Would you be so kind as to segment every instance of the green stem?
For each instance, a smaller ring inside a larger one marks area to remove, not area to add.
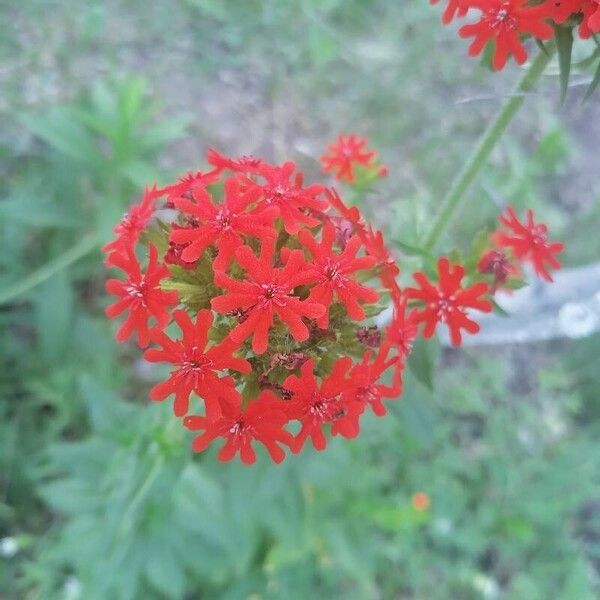
[[[524,102],[526,92],[532,88],[541,76],[551,59],[555,49],[553,46],[548,45],[545,51],[541,50],[518,84],[514,93],[506,101],[494,121],[490,124],[464,166],[453,182],[442,203],[442,207],[435,221],[424,242],[424,250],[432,251],[440,237],[460,203],[477,176],[486,163],[492,151]]]
[[[0,292],[0,305],[5,304],[22,295],[82,258],[93,250],[98,246],[99,242],[98,238],[96,234],[90,234],[83,237],[79,242],[69,249],[50,261],[7,289]]]

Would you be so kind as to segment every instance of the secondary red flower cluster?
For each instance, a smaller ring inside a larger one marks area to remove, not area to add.
[[[548,228],[544,223],[535,223],[533,211],[528,210],[525,223],[520,222],[513,208],[509,206],[499,218],[500,228],[490,235],[491,247],[484,252],[478,263],[479,272],[493,277],[491,290],[493,294],[496,289],[504,287],[509,279],[520,279],[522,271],[521,267],[523,263],[529,263],[537,275],[547,281],[553,281],[549,269],[559,269],[561,265],[556,256],[563,251],[565,245],[561,242],[553,242],[548,239]]]
[[[480,330],[470,311],[491,311],[489,273],[495,277],[491,292],[505,280],[502,260],[481,262],[479,272],[467,273],[463,266],[440,257],[436,275],[414,274],[418,287],[401,290],[397,283],[399,269],[386,246],[381,233],[365,223],[357,207],[347,207],[337,193],[318,184],[306,185],[294,162],[274,165],[253,157],[228,158],[209,150],[210,171],[189,173],[171,186],[148,189],[115,228],[116,238],[105,246],[106,264],[123,272],[121,278],[108,280],[106,290],[117,298],[105,311],[109,317],[125,316],[116,333],[121,343],[134,336],[148,361],[170,365],[170,374],[149,391],[153,401],[173,400],[173,411],[188,429],[199,432],[192,445],[199,452],[218,438],[224,439],[218,458],[228,461],[238,454],[246,464],[256,461],[254,442],[263,444],[275,463],[285,459],[285,447],[298,454],[309,439],[318,451],[327,445],[326,431],[351,439],[359,434],[361,417],[369,407],[378,417],[386,413],[384,401],[401,395],[403,370],[421,322],[425,337],[431,337],[440,322],[449,328],[452,344],[460,345],[463,332],[474,333]],[[545,225],[536,225],[530,212],[526,224],[521,224],[511,210],[501,220],[505,228],[492,236],[495,252],[507,262],[530,260],[538,273],[549,279],[547,267],[558,268],[555,255],[563,245],[547,242]],[[378,327],[373,318],[391,304],[394,316],[388,327]]]
[[[478,56],[488,43],[494,42],[493,67],[499,70],[503,68],[511,54],[519,65],[527,60],[527,52],[522,42],[524,36],[531,36],[541,41],[550,40],[555,33],[552,23],[561,25],[570,22],[577,23],[580,37],[586,39],[600,31],[600,0],[447,0],[442,17],[443,22],[447,24],[457,17],[465,17],[471,9],[479,11],[478,21],[462,26],[459,30],[459,36],[466,38],[473,38],[469,51],[470,56]],[[440,0],[430,0],[430,4],[437,4]]]
[[[367,140],[352,134],[347,135],[341,135],[332,143],[327,146],[328,152],[321,157],[323,172],[332,174],[339,181],[351,184],[365,184],[379,177],[385,177],[388,173],[387,166],[378,164],[376,151],[369,149]]]

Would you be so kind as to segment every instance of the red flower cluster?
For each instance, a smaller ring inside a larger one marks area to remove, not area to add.
[[[263,445],[276,463],[285,457],[284,447],[298,453],[309,438],[319,451],[326,447],[326,431],[352,439],[359,433],[361,416],[369,406],[377,416],[386,413],[382,400],[400,395],[403,367],[417,328],[414,322],[404,328],[406,305],[395,279],[399,272],[380,234],[365,224],[358,209],[346,207],[337,193],[317,184],[307,185],[291,161],[279,166],[252,157],[230,158],[210,150],[208,157],[210,171],[190,173],[166,188],[149,190],[115,229],[116,239],[105,246],[107,265],[121,269],[125,277],[107,281],[107,291],[119,298],[106,311],[111,318],[127,313],[116,338],[123,342],[135,333],[147,361],[171,365],[169,377],[152,388],[149,397],[158,402],[174,397],[173,412],[191,430],[199,432],[192,445],[199,452],[221,437],[225,440],[218,457],[226,461],[239,454],[244,463],[255,462],[255,441]],[[390,328],[379,329],[370,319],[391,303],[396,305],[396,319]],[[371,161],[375,153],[364,151],[353,135],[349,137],[360,161]],[[147,268],[141,265],[142,247],[148,256]],[[380,378],[390,376],[391,384],[381,383]]]
[[[518,276],[520,269],[518,263],[530,263],[538,276],[548,281],[553,281],[549,269],[559,269],[561,265],[556,256],[563,251],[565,245],[561,242],[553,242],[548,239],[548,228],[544,223],[535,223],[533,211],[528,210],[526,222],[520,222],[513,208],[509,206],[499,218],[501,227],[491,235],[491,240],[495,247],[493,252],[502,257],[496,264],[494,271],[490,271],[490,262],[487,271],[484,267],[485,255],[479,263],[480,272],[493,272],[496,278],[497,283],[502,284],[511,276]],[[504,264],[501,268],[500,263]]]
[[[510,207],[500,218],[501,228],[490,237],[493,244],[470,271],[441,257],[431,280],[422,271],[413,274],[418,286],[402,291],[396,282],[400,271],[384,242],[383,235],[365,223],[358,208],[346,206],[337,192],[317,184],[307,185],[291,161],[278,166],[253,157],[228,158],[213,150],[208,153],[209,172],[191,172],[172,185],[147,190],[114,230],[117,237],[105,246],[106,264],[123,272],[123,278],[107,280],[106,289],[118,299],[105,310],[110,318],[126,313],[116,337],[122,342],[135,335],[147,362],[170,364],[170,375],[149,390],[152,401],[174,398],[173,411],[187,429],[197,432],[192,449],[202,451],[219,438],[225,440],[217,456],[226,462],[238,454],[245,464],[256,462],[255,443],[262,444],[274,462],[282,462],[288,450],[300,453],[308,439],[318,451],[327,447],[327,433],[352,439],[359,434],[361,417],[369,408],[377,417],[386,414],[385,400],[401,395],[403,370],[422,322],[424,337],[431,338],[440,322],[448,327],[453,345],[461,344],[463,332],[475,333],[480,329],[469,311],[491,311],[490,294],[520,273],[519,262],[529,261],[540,276],[550,280],[548,269],[560,267],[555,255],[562,250],[562,244],[548,241],[546,225],[535,223],[531,210],[522,224]],[[371,319],[390,304],[394,314],[388,327],[380,327]],[[373,158],[357,144],[365,162]],[[462,12],[460,3],[452,5],[452,14]],[[142,247],[149,258],[142,267]]]
[[[469,51],[470,56],[477,56],[489,42],[494,43],[493,67],[499,70],[503,68],[509,56],[513,56],[518,64],[523,64],[527,58],[527,52],[523,44],[523,37],[530,36],[542,41],[548,40],[554,36],[553,22],[561,25],[573,16],[579,19],[579,33],[582,38],[588,38],[594,33],[600,31],[600,0],[544,0],[540,2],[536,0],[448,0],[442,17],[443,23],[449,23],[455,16],[465,17],[470,9],[479,11],[479,19],[473,23],[462,26],[459,31],[460,37],[473,38]],[[439,0],[429,0],[433,4],[437,4]]]
[[[376,161],[377,152],[367,148],[367,139],[351,135],[341,135],[332,143],[327,146],[328,154],[324,154],[321,158],[323,172],[333,174],[337,180],[351,184],[355,183],[357,176],[357,169],[363,169],[364,176],[368,179],[386,176],[388,172],[387,167],[378,165]]]

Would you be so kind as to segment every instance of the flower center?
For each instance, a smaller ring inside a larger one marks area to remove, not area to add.
[[[430,303],[430,308],[431,308],[437,311],[437,317],[440,322],[446,322],[448,318],[453,312],[457,310],[455,305],[456,297],[453,295],[446,297],[441,291],[437,293],[439,294],[438,300]]]
[[[282,307],[285,303],[284,296],[286,296],[286,290],[282,287],[276,284],[261,284],[260,287],[262,291],[262,296],[258,302],[258,306],[262,308],[274,303]]]
[[[146,307],[145,297],[146,289],[146,285],[143,279],[139,283],[133,282],[129,282],[125,289],[130,298],[138,301],[142,306]]]
[[[373,402],[377,400],[378,396],[374,388],[375,387],[371,385],[364,387],[360,388],[357,392],[356,397],[360,402],[369,403]]]
[[[232,216],[228,210],[224,208],[220,210],[216,217],[214,222],[217,229],[223,230],[230,230],[232,226]]]
[[[234,423],[233,423],[229,430],[229,433],[236,436],[240,434],[243,430],[244,429],[244,425],[242,421],[238,421]]]
[[[490,28],[494,29],[498,27],[502,27],[509,30],[514,29],[517,25],[516,19],[511,14],[509,8],[509,2],[504,2],[500,9],[490,9],[487,16],[487,20]]]
[[[537,246],[545,246],[547,243],[547,231],[545,225],[537,225],[532,228],[531,232],[533,244]]]

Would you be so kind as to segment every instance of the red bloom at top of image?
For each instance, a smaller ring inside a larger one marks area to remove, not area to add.
[[[256,454],[252,445],[255,441],[263,444],[274,462],[279,463],[285,459],[285,453],[280,445],[292,446],[294,442],[293,436],[283,428],[289,419],[284,409],[284,405],[272,391],[264,390],[246,408],[242,408],[241,399],[238,393],[235,401],[220,399],[221,413],[219,417],[212,420],[202,416],[189,416],[184,419],[184,426],[191,431],[201,430],[205,432],[193,439],[192,447],[195,452],[202,452],[217,438],[225,438],[226,442],[219,451],[218,458],[222,461],[230,461],[239,453],[242,462],[248,465],[256,462]]]
[[[535,223],[533,211],[527,210],[527,219],[525,223],[520,222],[513,208],[508,206],[505,213],[499,216],[500,223],[509,231],[500,229],[493,236],[494,241],[499,248],[510,248],[515,258],[521,261],[527,261],[531,263],[536,273],[545,280],[553,281],[548,269],[559,269],[561,264],[555,256],[563,251],[565,245],[561,242],[551,242],[548,238],[548,228],[544,223]]]
[[[170,339],[160,328],[153,328],[150,332],[150,340],[161,348],[147,348],[143,357],[150,362],[165,362],[178,366],[171,373],[167,381],[154,385],[149,396],[154,400],[163,400],[171,394],[175,394],[174,411],[175,416],[183,416],[188,412],[190,395],[193,391],[205,400],[207,417],[214,418],[220,414],[218,401],[219,397],[231,399],[235,392],[235,384],[231,378],[221,378],[219,372],[228,369],[241,373],[250,373],[251,364],[246,360],[232,355],[237,346],[227,339],[206,349],[209,331],[213,323],[212,313],[207,310],[198,311],[195,324],[184,310],[175,310],[172,316],[182,332],[182,338],[178,340]]]
[[[263,184],[253,183],[260,192],[264,205],[276,207],[283,222],[286,232],[291,235],[295,234],[304,226],[312,227],[319,224],[319,220],[309,214],[313,211],[320,212],[326,209],[328,205],[327,201],[319,197],[325,189],[319,184],[313,184],[303,188],[303,173],[297,171],[294,162],[288,161],[279,167],[263,166],[260,171],[260,175],[267,181]]]
[[[465,16],[469,8],[468,3],[464,0],[447,0],[446,7],[442,15],[442,21],[445,25],[449,23],[454,19],[455,15],[460,17]],[[439,0],[430,0],[430,4],[434,5],[439,3]]]
[[[283,387],[292,393],[292,398],[288,402],[288,413],[290,418],[301,421],[301,429],[297,435],[292,450],[295,453],[299,452],[309,437],[315,449],[321,451],[325,449],[327,441],[323,431],[323,426],[334,422],[338,419],[353,414],[360,414],[363,408],[359,402],[342,401],[342,394],[355,387],[355,383],[346,376],[353,362],[348,356],[337,360],[334,364],[329,375],[324,377],[320,386],[314,374],[314,359],[307,360],[300,368],[300,376],[291,375],[283,382]]]
[[[457,265],[452,266],[447,258],[443,257],[438,260],[438,281],[434,283],[430,282],[425,274],[417,271],[413,276],[420,288],[408,288],[405,292],[410,300],[419,300],[422,304],[415,313],[415,322],[425,322],[424,335],[427,339],[432,337],[439,323],[447,324],[453,346],[459,346],[462,341],[461,329],[472,334],[478,332],[480,328],[478,324],[467,316],[465,309],[470,308],[489,313],[493,309],[490,301],[482,298],[489,290],[487,282],[479,282],[468,288],[463,288],[461,284],[465,273],[464,267]]]
[[[329,308],[333,301],[334,297],[344,305],[349,317],[355,320],[361,320],[365,319],[365,313],[360,303],[372,303],[377,302],[379,295],[376,291],[357,282],[352,275],[358,271],[371,268],[376,264],[376,258],[369,256],[356,257],[358,252],[362,245],[360,238],[356,234],[348,240],[343,251],[339,254],[334,252],[335,230],[332,224],[326,222],[323,226],[321,242],[317,242],[307,229],[299,232],[299,241],[307,248],[311,255],[311,260],[309,268],[313,274],[312,285],[308,300],[324,305],[326,309],[325,313],[317,321],[318,327],[325,328],[329,325]]]
[[[355,182],[355,169],[358,165],[368,168],[374,167],[374,160],[376,156],[376,152],[367,148],[368,141],[364,138],[359,137],[353,134],[348,135],[340,135],[334,143],[328,145],[327,149],[329,153],[322,156],[321,161],[324,172],[333,174],[336,179],[350,183]]]
[[[209,194],[204,190],[198,190],[194,195],[194,201],[183,198],[175,198],[172,203],[179,210],[196,218],[198,224],[184,228],[173,228],[169,240],[175,244],[186,244],[180,255],[181,260],[189,263],[198,260],[208,246],[215,244],[218,254],[214,265],[215,269],[227,269],[237,248],[245,244],[242,235],[258,238],[277,235],[272,223],[278,214],[277,208],[270,206],[258,206],[248,211],[248,206],[257,200],[258,194],[255,188],[243,189],[239,180],[231,177],[225,184],[224,201],[220,204],[214,204]]]
[[[163,190],[158,190],[155,186],[145,190],[141,200],[130,207],[121,220],[113,230],[117,235],[116,239],[106,244],[102,249],[105,253],[109,253],[113,251],[127,252],[127,249],[137,242],[139,235],[146,227],[150,221],[156,208],[156,202],[159,197],[163,195]]]
[[[474,37],[468,52],[472,56],[479,55],[489,41],[495,41],[495,49],[493,59],[493,65],[495,69],[500,70],[505,66],[508,56],[512,54],[518,64],[523,64],[527,58],[527,52],[520,39],[522,34],[530,34],[540,40],[547,40],[553,37],[555,31],[545,20],[548,16],[548,10],[544,4],[533,6],[529,5],[529,0],[469,0],[469,6],[480,10],[482,14],[478,22],[462,26],[458,32],[461,37]]]
[[[309,336],[309,331],[302,317],[319,318],[325,314],[326,307],[322,304],[301,299],[293,294],[295,287],[308,283],[315,277],[305,260],[302,251],[296,249],[289,252],[286,263],[280,269],[273,266],[275,248],[273,240],[263,239],[259,258],[248,246],[240,247],[236,253],[236,259],[247,274],[244,280],[234,279],[221,271],[215,272],[215,283],[228,292],[212,299],[212,309],[224,315],[236,310],[241,310],[246,318],[232,330],[230,335],[233,340],[240,343],[252,335],[252,349],[257,354],[262,354],[267,350],[269,333],[274,324],[275,315],[287,325],[293,338],[297,341],[305,341]]]
[[[177,293],[173,291],[161,291],[160,282],[169,275],[168,267],[158,263],[158,252],[152,244],[149,248],[149,260],[146,272],[142,273],[140,265],[135,255],[133,248],[129,247],[125,255],[114,251],[107,259],[107,264],[121,269],[127,276],[127,280],[109,279],[106,283],[106,291],[120,298],[104,310],[108,317],[113,318],[128,310],[127,317],[118,330],[116,337],[119,342],[124,342],[136,331],[139,347],[147,347],[149,340],[149,319],[154,318],[159,327],[164,327],[169,321],[170,317],[167,307],[177,303]]]

